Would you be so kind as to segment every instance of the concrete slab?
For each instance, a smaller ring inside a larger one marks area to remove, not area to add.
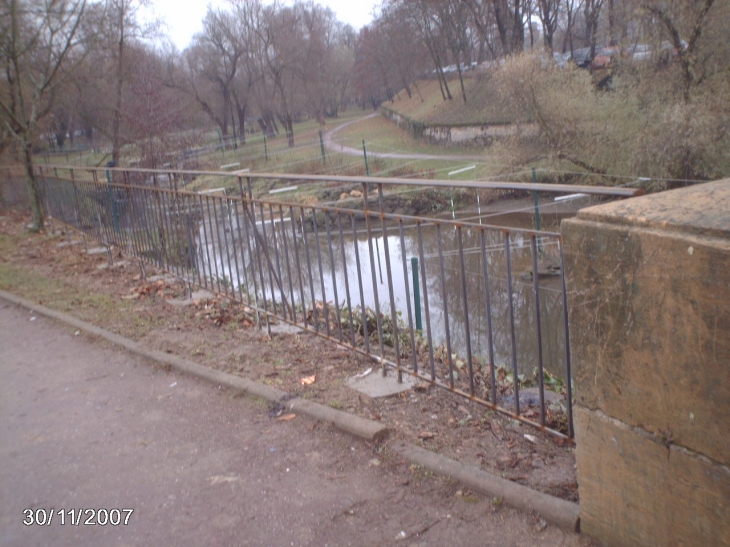
[[[278,324],[272,324],[270,328],[272,334],[298,334],[304,330],[297,326],[282,322]]]
[[[70,241],[67,241],[59,243],[55,246],[58,248],[63,248],[71,246],[75,246],[83,243],[83,240],[74,240]]]
[[[158,275],[152,276],[146,279],[146,281],[153,283],[158,281],[173,282],[178,280],[179,279],[175,276],[168,274],[160,274],[162,275]]]
[[[367,395],[373,398],[379,398],[391,396],[411,389],[417,382],[416,378],[404,373],[402,383],[398,383],[397,378],[397,371],[388,368],[387,375],[383,377],[382,372],[379,368],[373,367],[373,371],[365,377],[354,376],[347,379],[347,385],[357,391]]]
[[[203,289],[198,289],[200,290],[193,291],[191,297],[194,300],[213,299],[217,297],[213,292]]]
[[[107,263],[103,263],[95,267],[97,270],[114,269],[122,268],[130,265],[130,261],[118,261],[111,264],[111,265]]]
[[[191,297],[187,298],[167,299],[166,302],[171,305],[179,307],[187,307],[193,305],[194,302],[201,300],[213,299],[215,298],[215,294],[209,291],[202,289],[193,292]]]

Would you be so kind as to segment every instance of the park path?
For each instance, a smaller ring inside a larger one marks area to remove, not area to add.
[[[0,300],[0,546],[129,546],[138,545],[365,546],[401,544],[411,546],[483,546],[584,545],[580,537],[540,523],[535,517],[476,498],[455,496],[458,485],[446,479],[415,473],[404,463],[346,435],[300,416],[288,422],[269,417],[266,404],[174,372],[170,372],[100,341]],[[134,509],[126,526],[70,525],[68,510],[88,509]],[[23,525],[25,508],[57,511],[49,526]],[[57,512],[66,509],[65,525]]]
[[[410,160],[435,160],[468,161],[483,162],[489,159],[486,155],[451,155],[408,153],[392,153],[376,152],[367,150],[368,157]],[[326,148],[331,151],[353,156],[363,156],[362,149],[353,148],[336,142],[334,136],[341,130],[352,125],[381,115],[377,113],[373,114],[347,122],[329,131],[324,134],[324,143]]]

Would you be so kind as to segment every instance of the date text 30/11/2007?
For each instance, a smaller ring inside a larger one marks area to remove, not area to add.
[[[50,526],[56,516],[55,522],[61,525],[96,525],[103,526],[108,525],[115,526],[122,525],[127,526],[134,509],[70,509],[48,510],[40,508],[38,509],[25,509],[23,513],[25,517],[22,523],[27,526],[37,525],[44,526]]]

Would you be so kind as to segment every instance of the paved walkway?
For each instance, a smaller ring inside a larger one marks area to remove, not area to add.
[[[403,467],[372,462],[377,455],[364,443],[301,417],[284,423],[268,416],[266,405],[197,380],[164,370],[115,348],[0,300],[0,546],[122,546],[177,545],[337,546],[354,545],[463,546],[582,545],[580,537],[549,527],[543,530],[534,517],[504,507],[495,511],[488,501],[475,502],[453,495],[458,486],[446,480],[420,477]],[[79,526],[71,525],[71,509],[134,509],[126,525],[83,525],[90,514],[85,514]],[[25,508],[56,511],[50,525],[23,526]],[[63,524],[59,511],[65,510]]]
[[[482,155],[467,155],[453,154],[449,155],[435,154],[407,153],[392,153],[378,152],[367,150],[368,157],[411,160],[438,160],[486,162],[491,157]],[[351,125],[380,115],[378,112],[373,114],[347,122],[329,131],[324,134],[324,143],[327,149],[331,151],[353,156],[363,156],[363,150],[343,145],[333,140],[337,132]]]

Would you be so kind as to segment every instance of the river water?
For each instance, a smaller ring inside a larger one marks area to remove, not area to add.
[[[353,225],[349,216],[328,219],[327,227],[298,219],[294,224],[275,213],[276,224],[259,213],[257,226],[259,237],[246,237],[245,215],[239,214],[219,214],[218,219],[226,228],[216,230],[210,221],[199,229],[199,259],[203,268],[236,288],[254,292],[254,278],[259,299],[266,296],[270,308],[272,298],[280,304],[284,300],[304,305],[299,309],[311,309],[313,301],[325,301],[332,305],[375,308],[389,316],[393,307],[405,325],[415,325],[416,303],[414,299],[413,256],[425,267],[425,288],[418,272],[423,330],[427,332],[426,301],[427,296],[432,340],[435,346],[446,343],[448,329],[453,353],[463,357],[467,348],[467,323],[473,358],[488,363],[489,348],[487,299],[490,303],[495,364],[512,368],[512,334],[504,231],[497,228],[484,231],[484,256],[480,228],[466,226],[462,228],[463,270],[457,229],[451,224],[423,224],[420,233],[413,224],[404,224],[402,238],[399,224],[389,224],[384,234],[380,220],[371,221],[369,236],[364,221]],[[510,232],[515,348],[519,373],[531,375],[538,363],[537,322],[534,290],[531,276],[532,262],[530,237],[518,231]],[[562,283],[560,276],[539,278],[540,316],[544,368],[559,376],[565,375],[565,340]],[[508,214],[488,219],[492,225],[534,229],[532,214]],[[540,261],[559,264],[560,252],[556,238],[544,237],[539,240]],[[558,230],[560,218],[557,214],[542,217],[542,230]],[[264,239],[275,275],[271,277],[263,254],[256,254]],[[261,273],[266,291],[261,289]],[[262,272],[257,257],[261,257]]]

